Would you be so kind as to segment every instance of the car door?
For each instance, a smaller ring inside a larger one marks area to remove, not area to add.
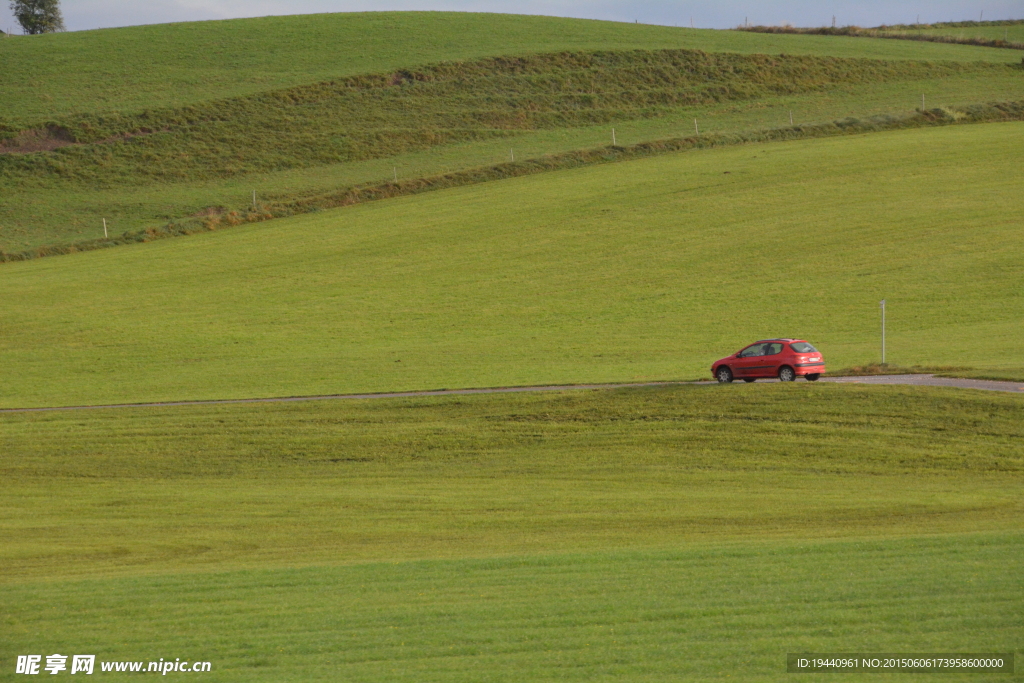
[[[763,354],[757,368],[757,377],[776,377],[783,360],[784,360],[783,347],[783,343],[772,343],[764,344]]]
[[[735,377],[747,377],[756,376],[756,367],[761,364],[764,343],[758,343],[747,347],[737,354],[734,371]]]

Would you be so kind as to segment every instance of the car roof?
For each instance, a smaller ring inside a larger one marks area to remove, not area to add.
[[[800,339],[788,338],[775,338],[773,339],[766,339],[758,340],[752,343],[775,342],[787,342],[805,341]]]

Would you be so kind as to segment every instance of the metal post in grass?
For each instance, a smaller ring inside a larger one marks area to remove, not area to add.
[[[398,180],[397,173],[397,168],[395,165],[393,168],[394,177],[394,181],[397,185]]]
[[[696,118],[694,119],[695,131],[696,135],[699,135],[699,129],[697,120]]]
[[[510,152],[511,160],[513,163],[515,162],[514,151],[513,149],[510,149]]]
[[[616,129],[612,128],[612,140],[613,146],[617,146],[616,135],[615,130]]]
[[[922,112],[925,108],[925,96],[926,95],[922,94],[921,99],[921,106]]]
[[[253,210],[256,210],[257,206],[257,199],[256,192],[254,189],[252,192],[252,198]]]
[[[794,126],[794,121],[793,114],[792,110],[789,111],[789,117],[791,127],[793,124]]]
[[[102,219],[103,223],[104,237],[108,239],[108,233],[107,224],[105,218]]]
[[[881,309],[881,328],[882,332],[881,337],[881,364],[886,366],[886,300],[882,299],[880,303]]]

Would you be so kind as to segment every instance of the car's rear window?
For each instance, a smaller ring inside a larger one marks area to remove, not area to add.
[[[793,350],[798,353],[814,353],[818,350],[810,344],[805,342],[797,342],[795,343],[791,343],[790,345]]]

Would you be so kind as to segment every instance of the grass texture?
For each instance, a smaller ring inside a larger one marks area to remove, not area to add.
[[[1017,54],[1024,52],[1024,21],[999,21],[995,22],[954,22],[932,25],[904,25],[863,28],[855,26],[807,28],[798,28],[790,26],[758,26],[740,27],[738,31],[773,34],[839,36],[859,37],[874,39],[890,39],[979,46],[1012,50]]]
[[[834,368],[861,365],[878,359],[878,300],[889,299],[888,361],[897,364],[1011,370],[1020,369],[1022,302],[1016,235],[1020,221],[1015,143],[1024,136],[1024,124],[1009,123],[873,134],[869,136],[757,145],[682,153],[638,161],[526,177],[358,206],[174,240],[2,266],[0,284],[6,294],[0,405],[17,407],[552,383],[705,377],[711,362],[753,339],[789,335],[814,340]]]
[[[27,584],[4,588],[5,652],[96,653],[100,660],[154,660],[161,657],[213,662],[208,681],[410,681],[659,681],[700,680],[787,681],[786,652],[812,651],[960,652],[975,651],[1021,652],[1021,534],[1005,533],[895,540],[751,543],[735,546],[485,560],[433,561],[292,569],[261,569],[211,574]],[[942,681],[985,683],[1020,679],[1015,676],[943,673]],[[880,675],[874,681],[919,681],[921,674]],[[102,674],[106,680],[130,680],[131,674]],[[4,670],[0,681],[20,679]]]
[[[1021,68],[1003,64],[966,64],[786,56],[773,57],[666,50],[590,53],[562,53],[445,64],[384,74],[362,76],[178,108],[119,115],[79,115],[33,124],[33,134],[8,130],[8,143],[34,145],[59,138],[79,142],[53,151],[0,155],[0,179],[8,189],[0,199],[0,249],[7,252],[94,237],[105,219],[116,235],[251,207],[253,190],[279,204],[337,187],[338,180],[361,183],[425,172],[424,166],[464,169],[519,154],[556,154],[611,140],[611,129],[616,127],[624,143],[676,136],[699,118],[705,132],[748,131],[770,121],[777,127],[795,110],[794,123],[903,111],[926,95],[931,106],[1024,98]],[[741,113],[721,114],[729,106]]]
[[[484,138],[506,131],[569,128],[626,120],[662,117],[682,107],[826,90],[839,86],[950,78],[1021,77],[1021,69],[1010,65],[909,62],[785,56],[773,57],[664,50],[602,53],[564,53],[515,58],[506,57],[346,79],[257,95],[135,115],[78,116],[59,121],[63,134],[79,144],[47,154],[9,154],[0,156],[0,176],[9,182],[57,178],[65,182],[107,185],[150,181],[205,180],[244,173],[386,157],[412,149]]]
[[[1015,651],[1020,658],[1021,561],[1019,532],[902,540],[751,543],[735,546],[483,560],[431,561],[287,569],[264,568],[198,575],[25,585],[4,588],[6,652],[96,652],[101,660],[175,658],[213,661],[212,681],[531,681],[658,681],[703,680],[786,681],[786,651]],[[1019,679],[1019,675],[942,674],[942,681],[994,682]],[[879,674],[872,681],[912,681],[921,677]],[[104,674],[103,679],[130,680],[132,675]],[[20,679],[4,670],[0,680]]]
[[[671,546],[680,543],[773,538],[831,538],[1013,530],[1020,527],[1024,460],[1020,414],[1024,396],[940,389],[799,384],[790,385],[687,386],[532,394],[96,410],[77,413],[2,413],[5,543],[0,555],[6,581],[330,563],[497,556]]]
[[[960,26],[939,26],[924,28],[917,28],[909,26],[898,30],[910,34],[947,36],[963,40],[975,38],[994,41],[1001,40],[1008,43],[1024,44],[1024,21],[1002,24],[998,22],[980,24]]]
[[[177,107],[367,73],[383,72],[442,61],[566,51],[654,49],[692,49],[749,54],[792,54],[864,58],[1010,62],[1019,61],[1011,51],[955,45],[910,44],[894,41],[804,36],[777,36],[535,16],[440,12],[370,12],[277,17],[155,25],[0,39],[0,84],[6,96],[0,124],[15,124],[85,113],[133,113],[148,109]]]
[[[185,219],[143,229],[68,243],[50,244],[14,252],[0,251],[0,262],[18,261],[106,248],[205,232],[218,229],[357,204],[554,171],[632,160],[683,151],[704,150],[737,145],[811,139],[928,127],[1016,121],[1024,120],[1024,101],[927,109],[901,115],[870,116],[864,119],[849,117],[825,123],[794,125],[772,129],[731,133],[714,132],[650,141],[632,145],[610,145],[594,149],[576,150],[495,164],[485,167],[456,170],[430,176],[408,179],[398,177],[397,167],[393,167],[394,176],[386,181],[331,189],[321,193],[305,192],[296,195],[276,194],[257,203],[254,194],[251,206],[231,209],[221,206],[200,211]]]
[[[775,35],[510,15],[393,12],[282,17],[140,27],[2,39],[4,110],[0,114],[0,146],[6,151],[52,150],[0,156],[0,250],[10,253],[82,242],[102,236],[104,220],[114,236],[249,208],[254,190],[266,201],[281,203],[399,175],[407,179],[489,165],[515,154],[559,154],[608,143],[613,126],[628,144],[677,136],[699,118],[707,131],[747,132],[793,119],[806,124],[906,111],[926,95],[929,107],[1018,100],[1024,95],[1020,69],[1013,51],[831,36]]]
[[[0,550],[0,653],[96,653],[101,660],[181,658],[213,661],[211,680],[575,680],[784,679],[786,651],[1020,651],[1022,488],[1021,396],[937,389],[797,384],[691,387],[508,395],[0,415],[3,546]]]

